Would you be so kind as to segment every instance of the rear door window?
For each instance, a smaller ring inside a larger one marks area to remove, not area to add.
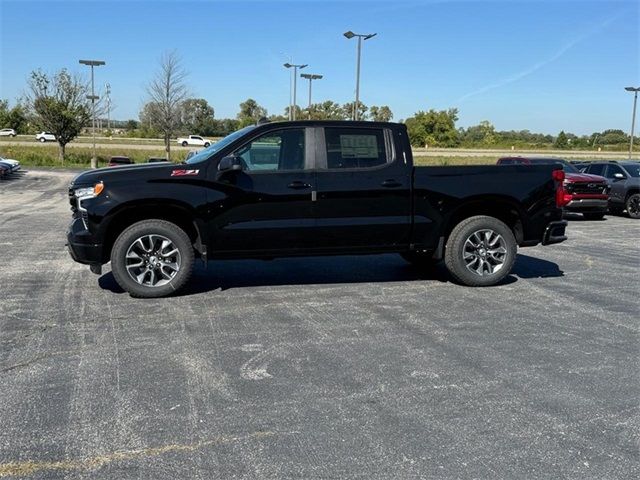
[[[325,135],[327,162],[327,169],[363,169],[381,166],[389,162],[391,157],[388,153],[383,129],[371,128],[336,128],[330,127],[325,129]]]

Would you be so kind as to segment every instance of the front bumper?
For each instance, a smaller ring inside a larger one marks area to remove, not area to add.
[[[103,249],[101,243],[96,243],[94,238],[85,228],[81,218],[74,218],[67,232],[67,246],[70,254],[74,261],[84,264],[93,265],[99,265],[103,264]]]
[[[586,212],[601,213],[603,212],[606,213],[608,209],[608,199],[593,199],[587,198],[585,199],[575,199],[569,202],[564,208],[566,211],[573,212],[582,213]]]
[[[564,242],[567,238],[565,232],[568,222],[564,220],[559,221],[550,222],[545,230],[542,241],[542,245],[549,245]]]

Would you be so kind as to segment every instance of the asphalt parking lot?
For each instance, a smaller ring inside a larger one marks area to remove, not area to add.
[[[155,478],[640,478],[640,276],[640,221],[611,216],[597,223],[571,219],[568,241],[560,245],[522,249],[513,273],[501,286],[476,290],[451,284],[443,269],[421,274],[395,255],[356,257],[211,262],[207,272],[199,266],[189,288],[178,297],[154,300],[134,300],[118,288],[107,268],[101,278],[71,260],[64,247],[64,234],[70,217],[66,189],[72,173],[32,170],[0,183],[0,477],[33,478]]]

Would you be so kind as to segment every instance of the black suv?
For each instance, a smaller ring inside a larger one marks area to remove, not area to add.
[[[609,209],[612,214],[620,214],[626,209],[630,217],[636,219],[640,219],[640,162],[636,161],[608,161],[598,162],[597,161],[589,164],[581,169],[583,172],[606,177],[611,186],[609,202]]]

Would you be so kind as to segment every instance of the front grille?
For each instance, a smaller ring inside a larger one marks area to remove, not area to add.
[[[608,185],[604,183],[588,182],[582,183],[571,183],[566,185],[568,192],[575,194],[607,194],[609,189]]]

